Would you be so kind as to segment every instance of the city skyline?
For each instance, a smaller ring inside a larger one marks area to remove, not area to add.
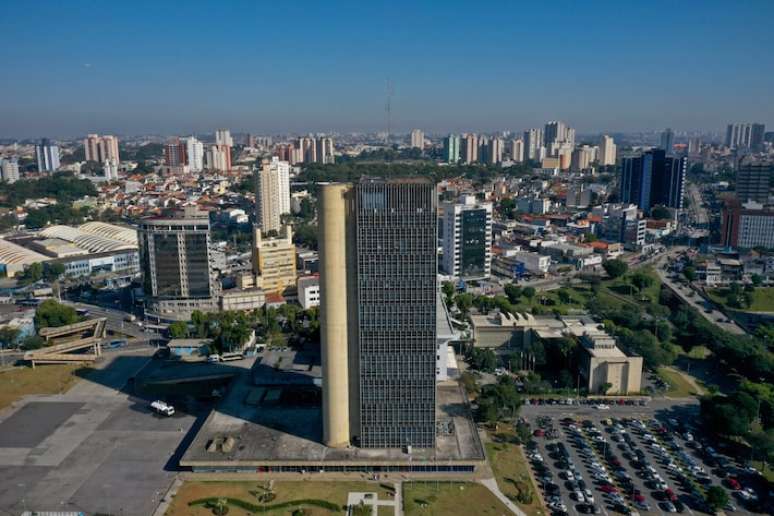
[[[457,23],[462,4],[444,8],[403,4],[367,5],[340,3],[335,6],[281,6],[235,2],[213,9],[210,3],[196,2],[183,16],[171,6],[144,4],[115,4],[95,10],[85,1],[60,6],[50,3],[8,5],[0,33],[0,43],[6,51],[6,68],[14,75],[0,87],[6,101],[0,109],[0,137],[74,137],[96,132],[110,134],[186,134],[208,132],[217,127],[231,127],[234,132],[372,132],[386,129],[387,82],[392,83],[391,126],[397,133],[419,128],[428,133],[525,129],[551,119],[565,120],[581,133],[664,129],[722,131],[729,122],[774,123],[774,107],[767,101],[774,82],[774,66],[766,53],[774,37],[765,24],[774,12],[772,3],[752,2],[730,8],[722,2],[703,2],[700,10],[690,5],[623,5],[599,1],[595,9],[563,1],[549,6],[490,5],[486,12],[465,12],[465,24]],[[148,13],[160,20],[168,20],[163,31],[149,28]],[[492,11],[497,11],[498,26],[485,23]],[[490,73],[465,74],[465,67]]]

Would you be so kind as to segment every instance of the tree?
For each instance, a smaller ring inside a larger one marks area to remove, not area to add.
[[[763,277],[758,274],[752,274],[750,280],[751,278],[752,284],[756,287],[758,287],[762,285],[763,281]]]
[[[75,309],[67,305],[61,304],[52,299],[48,299],[39,305],[34,316],[34,323],[37,330],[47,327],[57,327],[71,324],[78,322],[79,318]]]
[[[188,337],[188,326],[186,322],[182,321],[175,321],[169,325],[168,330],[170,338],[175,339],[182,339]]]
[[[684,276],[688,281],[692,281],[696,280],[696,276],[697,277],[695,268],[692,266],[687,266],[682,271]]]
[[[659,205],[654,207],[651,211],[651,218],[658,220],[668,219],[672,218],[670,210],[668,208]]]
[[[628,268],[627,263],[622,260],[618,259],[611,259],[613,260],[608,260],[603,263],[603,267],[606,272],[610,277],[614,279],[619,277],[623,275],[627,272]]]
[[[536,292],[535,288],[533,287],[525,287],[522,291],[522,295],[526,298],[531,299],[535,296]]]
[[[32,350],[39,349],[45,346],[45,340],[37,335],[31,335],[22,340],[19,346],[21,350],[27,351]]]
[[[521,287],[518,286],[511,283],[505,285],[504,290],[505,293],[508,298],[509,302],[513,304],[518,304],[518,303],[523,292]]]
[[[17,327],[7,325],[0,328],[0,347],[5,348],[9,348],[13,346],[17,339],[19,335],[20,331]]]
[[[652,276],[644,272],[640,271],[635,271],[631,276],[631,281],[634,286],[640,291],[649,287],[653,285],[655,281]]]
[[[455,298],[455,303],[457,307],[463,314],[467,314],[472,306],[474,298],[472,294],[468,293],[460,293]]]
[[[43,277],[46,281],[51,282],[57,280],[60,276],[64,274],[65,268],[63,264],[59,263],[50,263],[46,262],[43,268]]]
[[[716,484],[708,488],[706,492],[706,499],[707,503],[714,513],[727,505],[729,501],[728,495],[724,489]]]
[[[442,291],[448,306],[451,302],[456,290],[454,284],[449,281],[444,281],[442,285]]]

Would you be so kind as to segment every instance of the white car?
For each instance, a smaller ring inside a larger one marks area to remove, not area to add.
[[[611,408],[607,405],[603,404],[599,404],[594,406],[596,410],[608,410]]]
[[[570,480],[571,481],[575,480],[575,476],[573,472],[569,470],[565,471],[565,476],[566,480]]]
[[[567,512],[567,507],[561,502],[552,502],[548,504],[548,507],[553,510],[559,512]]]
[[[594,498],[592,493],[589,489],[585,489],[583,492],[585,498],[588,503],[594,503]]]

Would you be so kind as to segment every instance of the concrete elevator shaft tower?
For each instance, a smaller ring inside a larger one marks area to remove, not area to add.
[[[323,394],[323,443],[330,447],[345,447],[350,445],[350,391],[348,326],[352,321],[348,321],[348,291],[354,287],[348,284],[348,261],[349,245],[348,212],[350,205],[347,199],[351,189],[350,184],[320,184],[319,208],[320,290],[321,294],[320,305]]]

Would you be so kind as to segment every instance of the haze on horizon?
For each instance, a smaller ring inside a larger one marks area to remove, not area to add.
[[[744,2],[594,2],[554,1],[551,5],[486,3],[338,2],[280,5],[276,2],[189,2],[184,5],[152,2],[78,2],[7,2],[0,23],[3,77],[0,85],[0,138],[73,137],[96,131],[119,134],[181,134],[210,132],[219,127],[262,133],[385,130],[386,80],[394,82],[393,129],[402,132],[418,126],[427,132],[521,130],[555,118],[568,121],[581,132],[656,130],[669,126],[677,130],[722,130],[726,123],[740,121],[774,124],[773,2],[763,0]]]

